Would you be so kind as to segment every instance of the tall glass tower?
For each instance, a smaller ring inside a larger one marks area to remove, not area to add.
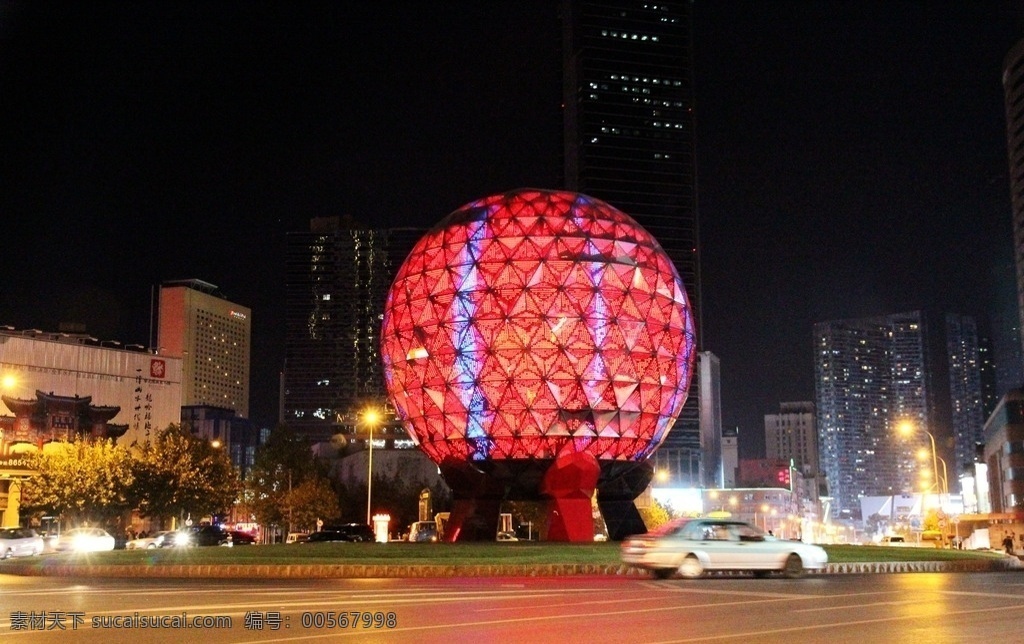
[[[697,329],[698,351],[701,337],[700,273],[696,181],[691,19],[692,3],[686,0],[668,3],[652,3],[639,0],[562,0],[563,45],[564,163],[566,188],[601,199],[630,215],[656,238],[672,260],[687,289]],[[693,379],[685,407],[662,448],[700,450],[698,378]]]
[[[326,441],[336,434],[353,431],[356,417],[369,405],[381,407],[387,399],[380,354],[380,332],[385,298],[396,271],[423,231],[411,229],[368,229],[353,222],[336,217],[312,219],[309,232],[295,232],[287,234],[286,315],[286,361],[282,378],[281,420],[302,436],[314,441]]]

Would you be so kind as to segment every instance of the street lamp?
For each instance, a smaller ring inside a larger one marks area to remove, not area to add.
[[[362,417],[365,424],[369,426],[368,455],[368,470],[367,493],[367,507],[366,524],[371,525],[372,516],[371,513],[372,491],[372,466],[373,444],[373,432],[374,426],[380,421],[380,414],[376,409],[370,408],[363,412]]]
[[[938,457],[938,461],[942,464],[942,476],[940,477],[937,470],[934,474],[935,474],[936,479],[934,486],[942,494],[948,495],[948,473],[946,463],[942,457]],[[918,459],[924,461],[929,457],[928,450],[922,448],[917,455]]]
[[[931,451],[931,455],[933,463],[933,470],[936,479],[935,486],[937,490],[940,494],[948,494],[948,490],[945,490],[945,478],[940,482],[938,475],[938,460],[934,436],[927,430],[919,427],[909,420],[904,420],[898,424],[898,431],[907,437],[915,431],[919,431],[924,433],[930,438]],[[943,465],[945,469],[945,463],[943,460]]]

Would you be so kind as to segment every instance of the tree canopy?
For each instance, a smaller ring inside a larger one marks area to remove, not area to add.
[[[150,517],[183,517],[190,513],[198,516],[213,515],[223,512],[237,500],[240,490],[238,474],[224,450],[176,425],[172,425],[158,433],[153,441],[139,446],[134,463],[135,470],[134,485],[140,514]]]
[[[74,523],[94,523],[109,524],[134,506],[134,474],[131,455],[126,448],[116,445],[110,440],[83,440],[64,443],[50,443],[44,451],[32,453],[29,457],[31,466],[38,474],[26,482],[23,488],[23,505],[26,511],[58,515]]]
[[[326,475],[326,467],[313,453],[310,443],[285,425],[279,425],[272,430],[265,444],[257,448],[254,463],[244,483],[244,502],[259,523],[266,525],[284,525],[289,528],[314,526],[317,518],[325,520],[336,518],[339,513],[338,496]]]

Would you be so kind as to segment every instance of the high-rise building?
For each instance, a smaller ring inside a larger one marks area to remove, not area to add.
[[[227,300],[215,285],[196,279],[165,282],[160,286],[156,349],[159,354],[182,359],[182,406],[205,405],[233,410],[240,417],[249,418],[251,330],[251,309]]]
[[[1016,271],[1016,278],[1020,342],[1024,347],[1024,38],[1011,48],[1004,61],[1002,79],[1004,91],[1007,131],[1009,174],[1013,223],[1013,240]]]
[[[803,401],[801,402],[782,402],[778,413],[764,415],[766,458],[770,461],[774,460],[792,463],[803,475],[811,477],[819,471],[818,442],[814,402]]]
[[[347,218],[327,217],[312,219],[309,232],[295,232],[287,234],[286,267],[286,361],[282,378],[281,420],[299,434],[314,441],[328,440],[335,435],[355,432],[360,412],[369,406],[383,407],[387,400],[380,354],[380,335],[385,298],[396,271],[424,231],[419,229],[368,229]],[[378,428],[382,434],[395,428]]]
[[[949,464],[955,471],[949,473],[950,477],[955,477],[962,471],[973,471],[973,465],[978,459],[978,446],[984,444],[984,425],[987,418],[984,407],[982,378],[983,372],[981,343],[976,322],[972,317],[950,314],[946,314],[945,319],[946,354],[948,358],[948,371],[951,411],[950,415],[952,436],[954,441],[953,462]]]
[[[700,487],[716,487],[722,479],[722,428],[720,359],[710,351],[703,351],[698,356],[697,369],[699,380],[698,390],[699,394],[700,448],[701,460]]]
[[[990,326],[987,330],[979,327],[978,341],[979,363],[982,409],[982,417],[987,420],[996,407],[999,399],[998,378],[998,367],[994,342],[994,336]],[[1013,342],[1011,346],[1018,347],[1017,343]]]
[[[701,346],[701,301],[696,179],[691,2],[653,3],[636,0],[563,0],[564,167],[566,188],[600,199],[630,215],[656,238],[672,260],[685,285],[694,316],[699,351]],[[698,378],[694,378],[683,411],[662,447],[700,450]]]
[[[929,402],[929,373],[923,315],[918,311],[880,317],[823,322],[814,325],[817,420],[821,468],[826,474],[834,516],[857,516],[860,510],[859,498],[863,496],[887,496],[914,490],[914,448],[927,446],[927,436],[920,431],[909,437],[901,436],[897,430],[899,423],[910,420],[916,427],[932,429],[932,411]]]

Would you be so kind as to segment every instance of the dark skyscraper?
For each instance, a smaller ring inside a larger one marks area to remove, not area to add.
[[[630,215],[656,238],[672,260],[685,285],[695,317],[699,349],[701,333],[700,276],[695,157],[695,119],[693,107],[691,2],[657,3],[622,0],[565,0],[562,5],[564,73],[564,144],[566,188],[603,200]],[[699,449],[698,387],[694,378],[684,409],[662,448]]]
[[[1004,89],[1006,114],[1009,175],[1013,221],[1013,241],[1016,266],[1016,276],[1020,339],[1024,347],[1024,38],[1015,44],[1008,53],[1004,61],[1002,81]]]
[[[423,230],[406,229],[367,229],[336,217],[312,219],[309,232],[288,233],[287,240],[286,312],[286,359],[282,387],[282,420],[298,433],[312,440],[329,440],[334,434],[352,430],[357,416],[368,406],[382,407],[387,400],[380,355],[380,330],[385,298],[396,271]]]
[[[953,460],[949,474],[951,478],[958,475],[976,461],[977,444],[984,443],[984,425],[987,417],[985,413],[983,380],[984,374],[982,343],[975,320],[971,317],[952,314],[946,314],[945,319],[945,334],[950,396],[950,424],[953,440]]]

